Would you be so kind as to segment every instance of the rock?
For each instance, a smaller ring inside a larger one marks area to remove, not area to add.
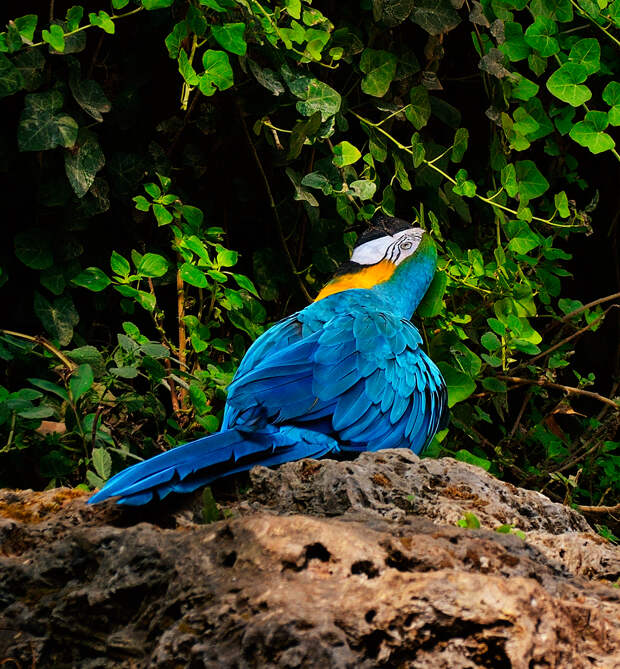
[[[255,467],[246,501],[229,505],[234,517],[207,525],[192,524],[190,510],[164,505],[129,510],[109,503],[90,508],[83,493],[61,489],[38,493],[0,490],[0,661],[35,667],[208,667],[352,667],[455,668],[620,667],[620,591],[593,580],[617,576],[618,557],[610,545],[597,537],[578,514],[539,495],[497,481],[478,468],[448,459],[420,460],[405,450],[366,454],[352,462],[308,461],[287,464],[275,471]],[[453,525],[466,512],[474,512],[485,528],[512,522],[525,532],[527,540],[488,529],[468,530]]]

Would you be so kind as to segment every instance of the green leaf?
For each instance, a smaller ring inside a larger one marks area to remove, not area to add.
[[[66,15],[66,28],[68,32],[74,31],[78,28],[83,17],[84,11],[83,7],[79,6],[73,6],[68,9]]]
[[[181,265],[179,269],[180,277],[186,282],[196,287],[203,288],[207,287],[209,284],[204,272],[204,271],[194,265],[186,262]]]
[[[519,76],[517,83],[513,86],[512,93],[512,97],[521,100],[526,101],[532,98],[538,93],[539,87],[538,85],[525,77]]]
[[[52,267],[54,261],[49,241],[43,230],[34,229],[28,232],[19,233],[15,236],[14,243],[15,254],[21,262],[32,269],[43,270]]]
[[[69,400],[69,396],[65,389],[58,385],[47,380],[43,379],[33,378],[29,378],[28,382],[37,387],[49,393],[55,394],[62,399],[67,401]]]
[[[108,451],[104,448],[94,448],[92,452],[92,460],[93,466],[98,476],[105,482],[110,477],[112,465],[112,460]]]
[[[539,16],[535,18],[534,23],[527,28],[524,35],[524,39],[527,44],[534,49],[543,57],[547,57],[558,53],[559,49],[558,41],[553,37],[557,32],[557,24],[552,20],[543,16]]]
[[[151,205],[149,201],[143,196],[137,196],[133,198],[136,209],[143,211],[149,211]]]
[[[422,300],[416,309],[416,313],[423,318],[429,318],[437,316],[441,312],[443,304],[443,300],[447,286],[448,279],[446,272],[436,272],[428,289]]]
[[[203,56],[203,65],[206,71],[200,76],[199,87],[202,93],[207,96],[211,96],[216,92],[216,88],[221,91],[229,88],[234,84],[233,73],[228,56],[224,51],[208,49]]]
[[[608,119],[610,124],[614,126],[620,125],[620,82],[612,81],[603,89],[602,97],[605,102],[610,105],[611,108],[608,113]]]
[[[462,518],[457,521],[457,526],[462,527],[468,529],[480,529],[481,525],[479,520],[475,514],[471,512],[466,512]],[[455,458],[459,453],[463,458],[462,454],[464,453],[473,458],[474,456],[464,449],[455,454]]]
[[[424,127],[427,123],[431,115],[431,109],[429,95],[427,89],[423,86],[416,86],[411,88],[410,93],[410,103],[405,109],[405,115],[418,131]]]
[[[182,210],[182,214],[186,221],[191,225],[195,227],[200,227],[203,221],[204,216],[202,211],[199,208],[188,205],[183,205]]]
[[[190,86],[197,86],[199,83],[199,78],[194,68],[190,63],[187,54],[184,49],[180,49],[178,57],[178,67],[179,71],[186,83]]]
[[[73,284],[83,287],[94,292],[99,292],[105,289],[111,282],[107,275],[100,269],[96,267],[88,267],[77,275],[71,280]]]
[[[42,32],[42,40],[50,45],[56,52],[64,52],[65,46],[64,32],[60,25],[52,24],[49,30],[45,29]]]
[[[555,194],[554,197],[554,203],[557,210],[561,218],[568,218],[570,215],[570,210],[568,204],[568,199],[566,193],[563,191]]]
[[[15,92],[15,88],[16,83],[28,91],[35,91],[43,82],[44,76],[43,72],[46,61],[40,49],[33,48],[17,54],[13,60],[13,65],[21,79],[15,77],[11,67],[6,70],[5,56],[0,56],[0,98]]]
[[[149,277],[161,277],[168,271],[168,261],[161,255],[153,253],[145,253],[142,257],[136,269],[139,275]]]
[[[18,69],[7,57],[0,53],[0,98],[9,96],[21,89],[24,83],[22,75]]]
[[[332,162],[338,167],[343,167],[354,163],[361,158],[361,152],[354,146],[346,140],[341,142],[333,147],[333,157]]]
[[[147,10],[155,10],[170,7],[174,4],[174,0],[142,0],[143,7]]]
[[[589,149],[592,153],[597,154],[614,148],[615,143],[611,136],[604,131],[608,125],[608,117],[607,113],[599,111],[589,111],[586,115],[584,121],[579,122],[572,127],[569,134],[571,138],[579,144]]]
[[[105,373],[105,363],[102,353],[93,346],[85,345],[66,352],[67,357],[79,364],[88,363],[92,368],[95,376],[99,376]]]
[[[78,134],[78,126],[75,120],[66,114],[56,112],[62,107],[63,99],[61,93],[55,90],[42,93],[34,93],[26,95],[24,111],[21,116],[17,136],[20,151],[40,151],[50,149],[58,146],[71,147],[75,144]]]
[[[121,255],[115,251],[113,251],[111,256],[110,263],[111,270],[122,277],[127,277],[130,272],[130,263]]]
[[[569,61],[581,65],[586,69],[587,76],[600,70],[600,58],[601,52],[600,45],[597,39],[593,38],[586,38],[580,40],[572,46],[569,56]]]
[[[466,399],[475,391],[476,385],[470,376],[459,370],[444,362],[439,362],[438,366],[446,382],[448,389],[448,406],[451,407],[460,402]]]
[[[506,392],[507,388],[506,384],[502,381],[493,377],[487,377],[482,380],[482,384],[485,389],[491,391],[491,392],[502,393]]]
[[[376,183],[363,179],[354,181],[349,185],[349,189],[352,191],[353,195],[361,200],[367,200],[372,199],[376,191]]]
[[[291,159],[297,158],[300,154],[307,138],[314,137],[319,130],[321,123],[321,114],[318,110],[310,118],[305,121],[298,121],[293,128],[289,145],[288,158]]]
[[[480,342],[488,351],[493,352],[498,351],[501,347],[501,342],[495,334],[490,332],[485,332],[481,337]]]
[[[570,0],[531,0],[529,8],[534,16],[544,16],[560,22],[569,22],[573,20],[573,9]]]
[[[520,23],[512,22],[506,22],[504,27],[505,37],[505,41],[501,44],[499,48],[511,62],[517,62],[528,57],[530,51],[530,47],[526,42],[523,35],[523,29]]]
[[[211,31],[213,36],[220,46],[226,50],[237,55],[245,56],[247,49],[247,44],[244,38],[245,27],[245,23],[225,23],[222,25],[211,25]]]
[[[153,213],[157,220],[158,226],[167,225],[173,221],[173,216],[171,212],[164,206],[160,204],[155,203],[151,206],[153,206]]]
[[[451,154],[451,162],[457,163],[461,161],[467,149],[469,137],[469,131],[465,128],[458,128],[455,134]]]
[[[65,170],[69,181],[77,197],[81,198],[87,193],[94,181],[97,173],[105,164],[105,158],[95,134],[84,129],[79,132],[76,144],[73,149],[65,151]]]
[[[77,64],[70,68],[70,75],[69,80],[70,88],[74,98],[81,108],[89,114],[94,119],[99,122],[103,121],[102,114],[110,111],[111,105],[102,88],[96,81],[80,79],[80,73],[79,66]]]
[[[100,28],[105,32],[109,34],[114,34],[115,30],[115,25],[111,18],[109,14],[103,10],[99,10],[97,14],[93,13],[89,13],[88,17],[91,24]]]
[[[528,160],[517,161],[515,165],[518,184],[518,190],[523,206],[530,200],[540,196],[548,190],[549,186],[548,182],[538,169],[533,161]]]
[[[90,390],[94,382],[94,377],[92,369],[89,364],[81,364],[72,374],[69,383],[70,392],[74,402],[77,402],[79,398],[83,396],[88,390]]]
[[[238,260],[238,252],[233,250],[226,249],[218,250],[217,259],[217,263],[222,267],[231,267],[237,264]]]
[[[450,0],[416,0],[415,5],[412,10],[410,18],[413,22],[420,26],[427,32],[432,35],[438,35],[450,31],[460,23],[460,19]]]
[[[14,19],[15,26],[23,41],[27,42],[32,42],[34,38],[34,34],[38,20],[38,16],[35,14],[28,14]]]
[[[362,80],[361,87],[363,92],[376,97],[382,97],[386,94],[393,79],[396,73],[397,59],[396,55],[390,52],[368,48],[363,51],[360,62],[360,69],[365,75]]]
[[[480,467],[486,471],[489,471],[492,463],[488,460],[475,455],[465,449],[462,449],[457,451],[454,456],[456,460],[474,465]],[[474,529],[480,528],[480,524],[476,516],[470,513],[471,514],[465,514],[465,518],[470,517],[472,519],[468,522],[467,527]]]
[[[73,327],[78,324],[79,318],[76,309],[70,297],[66,296],[56,298],[52,304],[35,290],[34,297],[34,312],[40,320],[47,331],[53,339],[57,339],[61,346],[66,346],[71,340],[73,336]]]
[[[565,63],[549,77],[546,84],[547,88],[553,95],[574,107],[579,106],[591,98],[592,94],[588,87],[581,83],[587,79],[587,70],[585,66],[581,64],[570,62]]]
[[[296,95],[301,100],[296,103],[296,109],[304,116],[311,116],[318,111],[320,112],[322,121],[325,122],[340,110],[341,102],[341,97],[338,92],[323,82],[316,79],[311,79],[305,78],[306,82]]]
[[[239,286],[241,288],[246,290],[258,298],[260,297],[256,288],[250,279],[244,275],[238,274],[233,273],[232,276]]]
[[[174,26],[171,33],[169,33],[165,39],[165,42],[170,58],[177,59],[178,57],[183,43],[188,36],[189,32],[187,23],[185,20],[177,23]]]

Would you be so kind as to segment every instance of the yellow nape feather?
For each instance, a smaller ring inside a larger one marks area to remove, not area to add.
[[[318,301],[330,295],[350,289],[356,289],[363,288],[367,289],[384,282],[390,279],[395,269],[396,265],[390,261],[384,260],[375,265],[369,266],[357,272],[336,277],[321,290],[315,301]]]

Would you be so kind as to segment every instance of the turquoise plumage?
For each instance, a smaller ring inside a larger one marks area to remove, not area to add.
[[[275,325],[256,340],[245,355],[230,386],[221,431],[193,441],[131,467],[111,478],[89,501],[93,503],[117,495],[121,504],[143,504],[173,492],[188,492],[224,476],[250,469],[254,464],[275,465],[307,457],[320,457],[329,453],[371,451],[384,448],[407,447],[418,453],[427,445],[446,418],[446,386],[438,368],[421,349],[421,336],[409,319],[425,293],[435,272],[436,252],[431,237],[403,221],[379,215],[356,246],[352,258],[318,296],[317,301]]]

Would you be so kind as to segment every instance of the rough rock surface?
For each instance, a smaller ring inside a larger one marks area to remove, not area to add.
[[[450,460],[420,460],[406,451],[396,450],[364,455],[353,462],[307,461],[285,465],[276,471],[256,467],[245,502],[230,505],[234,517],[205,526],[192,523],[191,503],[179,508],[122,509],[109,503],[89,508],[82,493],[61,489],[42,493],[0,491],[0,665],[26,667],[240,667],[283,667],[524,668],[620,667],[620,591],[600,579],[617,579],[620,571],[617,552],[593,534],[581,516],[541,496],[495,480],[480,469]],[[453,525],[467,510],[476,514],[484,529],[468,530]],[[527,540],[488,529],[509,522],[525,532]]]

